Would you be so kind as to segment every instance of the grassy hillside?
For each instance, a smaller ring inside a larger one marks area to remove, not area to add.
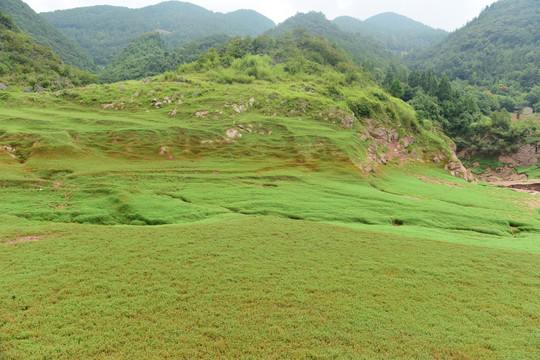
[[[148,81],[132,81],[72,89],[59,93],[25,94],[9,89],[10,98],[0,98],[0,272],[0,355],[6,359],[79,358],[273,358],[466,359],[538,358],[537,340],[540,256],[540,216],[538,200],[534,196],[474,183],[450,175],[444,168],[453,162],[447,139],[420,126],[410,106],[388,95],[328,42],[313,37],[274,39],[280,44],[265,43],[262,38],[232,43],[222,54],[211,51],[195,63]],[[244,50],[258,42],[258,55]]]
[[[51,47],[55,53],[59,55],[66,64],[83,70],[90,71],[95,70],[95,66],[93,61],[89,54],[82,49],[76,42],[59,31],[31,9],[27,4],[20,0],[2,0],[0,3],[0,11],[11,16],[19,27],[27,34],[31,36],[38,44],[45,46]]]
[[[10,86],[19,85],[36,89],[40,87],[53,90],[57,90],[76,85],[84,85],[95,80],[94,76],[83,71],[66,66],[59,57],[53,53],[50,48],[36,44],[31,38],[22,32],[14,22],[11,17],[0,12],[0,82]],[[4,93],[3,96],[10,97],[9,93]]]
[[[191,41],[208,35],[223,34],[230,36],[255,36],[275,26],[271,20],[253,11],[241,10],[227,14],[215,13],[193,4],[175,1],[170,1],[138,9],[130,9],[122,7],[104,6],[96,6],[57,11],[41,14],[44,18],[66,34],[77,41],[79,45],[90,53],[98,65],[105,65],[109,63],[135,38],[149,31],[161,30],[166,34],[165,40],[169,48],[177,48]]]
[[[535,0],[502,0],[493,4],[482,12],[479,17],[470,22],[464,27],[451,34],[445,41],[429,49],[413,53],[405,59],[409,65],[416,68],[433,68],[440,73],[445,73],[452,79],[463,79],[474,85],[487,86],[491,91],[491,86],[496,86],[492,91],[508,91],[508,87],[517,89],[522,92],[528,92],[540,82],[540,71],[538,67],[540,60],[540,29],[537,25],[540,17],[540,3]]]
[[[373,36],[381,40],[388,49],[401,52],[409,52],[415,49],[424,48],[433,45],[442,40],[449,34],[445,30],[435,29],[428,26],[408,18],[404,16],[393,13],[383,13],[372,17],[364,21],[354,18],[346,16],[336,18],[333,22],[343,31]]]

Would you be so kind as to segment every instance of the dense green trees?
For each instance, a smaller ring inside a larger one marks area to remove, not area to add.
[[[99,77],[99,81],[103,83],[117,82],[125,80],[140,79],[145,77],[157,75],[169,71],[177,70],[178,65],[195,61],[208,49],[212,47],[223,47],[230,39],[224,35],[217,35],[204,37],[196,41],[191,41],[184,46],[174,51],[168,49],[162,35],[156,32],[149,32],[136,38],[110,63],[100,71]]]
[[[516,101],[523,102],[523,98],[518,99],[514,92],[527,94],[533,90],[534,86],[540,84],[540,29],[538,25],[540,17],[540,2],[536,0],[501,0],[486,8],[479,16],[464,27],[451,34],[448,38],[438,45],[422,51],[416,51],[404,59],[411,68],[433,68],[439,75],[446,73],[451,80],[460,79],[468,81],[470,85],[479,86],[497,95],[508,95]],[[533,94],[531,100],[525,100],[525,104],[535,106]]]
[[[421,121],[431,125],[439,126],[448,136],[452,138],[460,150],[466,149],[470,152],[490,156],[512,152],[522,141],[540,141],[540,133],[538,125],[534,122],[528,121],[517,121],[513,123],[510,120],[510,113],[499,99],[507,99],[459,82],[452,84],[445,74],[439,79],[433,70],[423,71],[413,70],[409,74],[402,99],[408,101],[416,110]],[[392,94],[392,86],[389,90]]]
[[[0,80],[9,85],[22,85],[38,89],[37,85],[43,88],[56,89],[60,89],[76,85],[83,85],[95,81],[95,76],[64,64],[60,58],[52,52],[50,48],[36,44],[34,40],[21,31],[12,19],[7,15],[0,12]]]
[[[95,71],[95,66],[91,56],[86,52],[73,40],[62,33],[33,11],[27,4],[20,0],[0,0],[0,11],[11,16],[19,27],[39,44],[50,47],[68,65],[89,71]]]
[[[128,44],[137,37],[149,31],[160,31],[164,36],[164,41],[169,49],[176,49],[202,37],[217,34],[224,34],[228,36],[255,36],[275,26],[271,20],[253,11],[241,10],[227,14],[215,13],[198,6],[183,2],[169,1],[139,9],[129,9],[124,7],[102,6],[97,6],[58,11],[41,14],[44,18],[73,39],[91,54],[97,64],[104,66],[117,57]]]

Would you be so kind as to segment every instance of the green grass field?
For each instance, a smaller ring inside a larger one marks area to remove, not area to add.
[[[302,84],[274,85],[267,83],[227,86],[196,79],[190,83],[140,82],[76,89],[59,95],[6,93],[0,103],[0,253],[0,359],[168,359],[191,358],[438,359],[537,359],[540,355],[540,201],[535,196],[466,181],[449,175],[440,164],[414,162],[400,166],[391,162],[375,174],[363,175],[354,165],[365,158],[367,145],[358,135],[361,125],[346,130],[326,115],[332,107],[346,108],[346,102],[321,96],[323,84],[309,83],[316,93],[297,91]],[[417,135],[416,152],[428,155],[440,145],[431,133]],[[388,101],[380,120],[398,121],[404,112],[400,103]],[[243,129],[241,138],[231,140],[224,135],[229,128]],[[152,98],[172,100],[156,110]],[[246,107],[237,112],[233,105]]]

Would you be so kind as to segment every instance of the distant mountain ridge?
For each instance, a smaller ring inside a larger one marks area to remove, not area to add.
[[[374,72],[378,69],[382,71],[392,63],[399,64],[399,59],[391,52],[377,39],[371,36],[366,36],[356,33],[352,33],[341,30],[338,26],[326,18],[323,13],[313,12],[308,13],[300,13],[295,16],[288,19],[267,33],[273,36],[279,36],[288,31],[293,31],[296,29],[305,29],[312,35],[324,36],[329,40],[345,50],[356,62],[364,66],[366,70]]]
[[[23,31],[35,40],[38,44],[51,47],[55,53],[59,55],[66,64],[88,71],[93,71],[95,68],[94,62],[88,53],[81,48],[77,43],[50,24],[30,8],[27,4],[20,0],[0,0],[0,10],[6,14],[10,15],[18,26]]]
[[[275,27],[275,23],[266,17],[252,10],[240,10],[226,14],[213,12],[202,7],[189,3],[174,1],[170,1],[138,9],[130,9],[125,7],[105,6],[96,6],[43,13],[41,15],[65,34],[71,37],[82,47],[91,53],[96,63],[100,65],[105,65],[112,61],[134,38],[149,31],[162,30],[167,34],[164,39],[168,48],[176,48],[190,41],[212,34],[224,34],[230,36],[255,36]]]
[[[512,86],[521,91],[527,92],[540,83],[540,0],[501,0],[488,7],[475,19],[470,22],[464,27],[456,31],[441,43],[427,49],[416,51],[405,58],[406,63],[412,68],[432,68],[439,74],[446,73],[450,79],[463,79],[474,85],[488,87],[501,85],[506,87]]]
[[[448,36],[448,32],[440,29],[435,29],[402,15],[390,12],[386,12],[374,16],[364,21],[352,17],[346,16],[338,17],[332,21],[342,30],[349,32],[372,36],[382,41],[388,49],[396,51],[408,52],[420,48],[424,48],[434,44],[442,40]]]

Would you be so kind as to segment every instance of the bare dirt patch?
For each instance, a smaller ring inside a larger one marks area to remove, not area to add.
[[[19,238],[2,243],[3,245],[7,245],[11,244],[29,242],[38,242],[44,239],[44,236],[42,235],[30,235],[32,236],[27,236]]]

